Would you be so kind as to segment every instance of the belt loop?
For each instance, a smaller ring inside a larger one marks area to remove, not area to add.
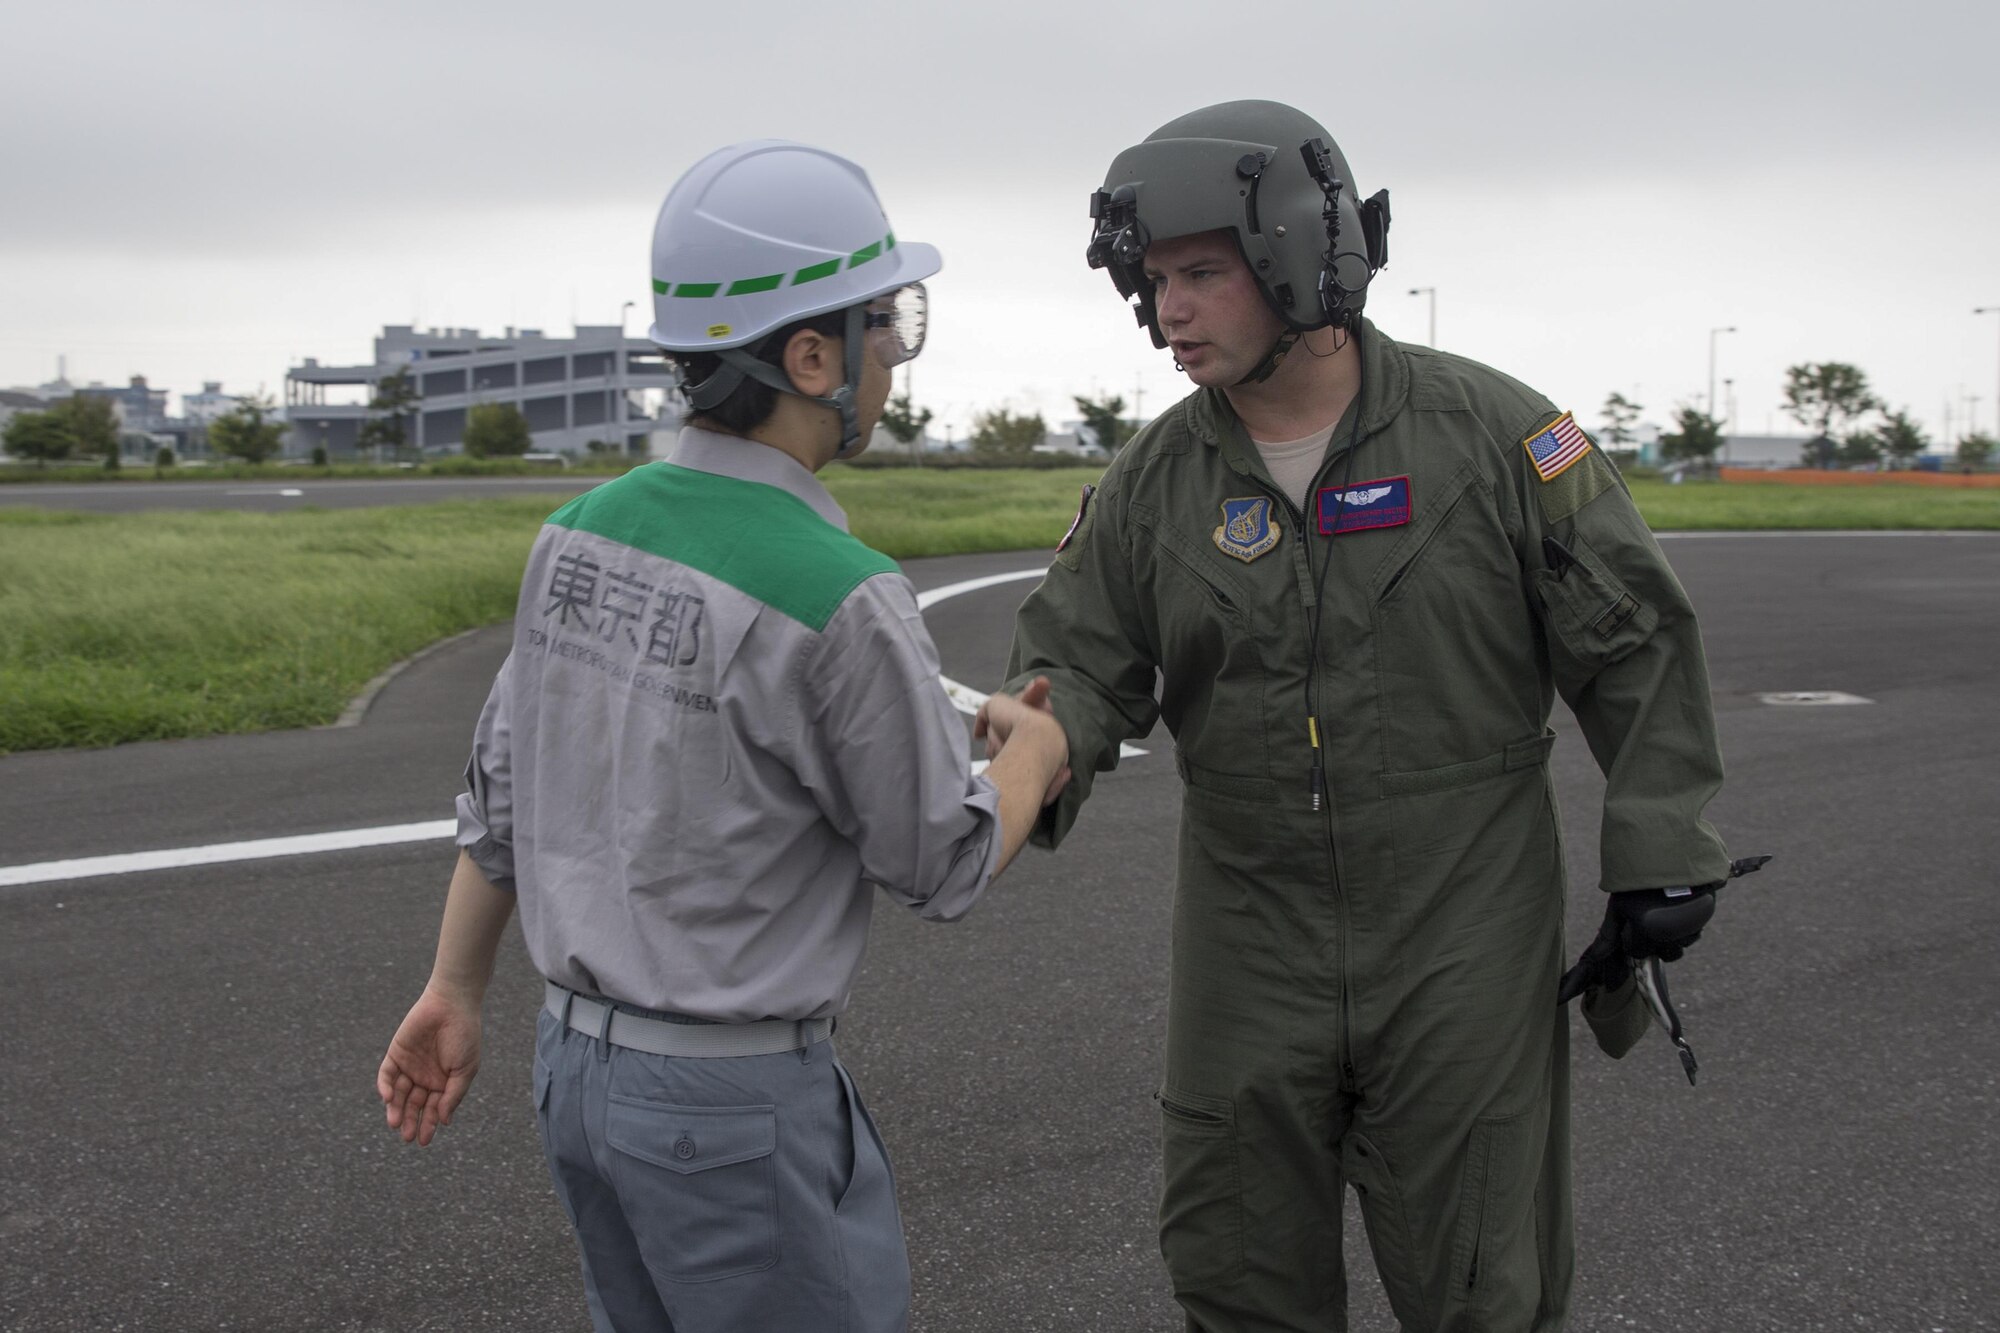
[[[566,1044],[570,1031],[570,1019],[571,1007],[575,998],[575,992],[563,987],[564,997],[563,1002],[558,1016],[559,1020],[560,1032],[559,1042]]]
[[[811,1059],[811,1053],[810,1025],[809,1020],[801,1019],[796,1022],[796,1036],[799,1043],[800,1057],[800,1064],[809,1064]]]
[[[600,1044],[598,1058],[602,1061],[608,1061],[610,1045],[609,1032],[615,1011],[610,1001],[606,999],[601,1002],[603,1006],[603,1017],[598,1037]]]

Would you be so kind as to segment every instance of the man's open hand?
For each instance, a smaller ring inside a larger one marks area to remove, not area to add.
[[[447,1125],[479,1069],[481,1042],[481,1024],[479,1006],[427,986],[398,1029],[378,1071],[377,1092],[385,1104],[387,1125],[398,1132],[403,1141],[428,1146],[440,1126]]]

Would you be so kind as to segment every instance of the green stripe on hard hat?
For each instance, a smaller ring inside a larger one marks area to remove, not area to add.
[[[751,294],[774,290],[785,284],[787,274],[780,273],[730,281],[726,286],[722,282],[676,283],[655,278],[651,283],[655,294],[697,298]],[[837,258],[802,268],[789,275],[791,285],[800,285],[834,275],[844,266],[851,269],[868,262],[895,248],[896,242],[892,232],[886,238],[855,251],[844,260]]]

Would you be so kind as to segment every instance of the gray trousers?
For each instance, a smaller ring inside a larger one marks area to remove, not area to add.
[[[828,1040],[782,1054],[717,1058],[666,1057],[612,1046],[558,1024],[545,1010],[539,1017],[533,1087],[540,1131],[553,1182],[578,1238],[589,1308],[598,1333],[903,1333],[908,1319],[910,1272],[890,1168],[880,1136]]]

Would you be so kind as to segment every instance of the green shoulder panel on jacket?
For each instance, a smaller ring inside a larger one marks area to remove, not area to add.
[[[805,502],[774,486],[710,474],[668,463],[657,463],[638,468],[569,502],[547,519],[550,524],[595,534],[707,574],[817,632],[821,630],[853,589],[869,577],[899,569],[895,562],[827,522]]]

